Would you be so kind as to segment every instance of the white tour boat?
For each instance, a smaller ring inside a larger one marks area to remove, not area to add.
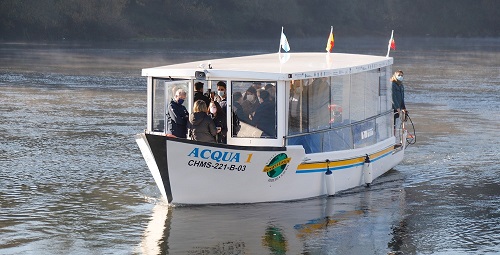
[[[392,73],[393,58],[368,55],[333,53],[274,53],[268,54],[199,61],[142,69],[142,75],[147,77],[147,125],[144,132],[136,135],[136,141],[160,191],[169,204],[221,204],[266,202],[295,200],[328,195],[363,185],[367,185],[402,161],[406,143],[404,134],[395,135],[394,126],[390,78]],[[175,91],[183,88],[188,94],[183,104],[190,113],[193,107],[194,82],[204,82],[204,91],[215,90],[217,82],[222,81],[227,84],[227,112],[235,111],[242,105],[247,107],[238,114],[227,114],[227,144],[209,143],[168,135],[166,112]],[[264,90],[268,91],[266,107],[264,124],[253,111],[260,104],[244,95],[256,90],[258,95]],[[237,115],[240,122],[233,121]]]

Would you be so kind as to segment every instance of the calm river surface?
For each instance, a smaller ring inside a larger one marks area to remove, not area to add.
[[[407,107],[417,130],[417,143],[409,147],[403,163],[374,182],[371,188],[357,188],[337,195],[297,202],[226,206],[168,207],[163,201],[132,136],[146,128],[146,79],[140,76],[141,68],[193,60],[274,52],[278,46],[277,41],[182,42],[170,41],[149,43],[93,44],[36,44],[0,43],[0,254],[365,254],[500,254],[500,39],[460,39],[396,38],[397,51],[390,53],[395,59],[393,70],[404,69]],[[387,38],[339,38],[333,51],[341,52],[386,55]],[[327,39],[297,40],[288,38],[293,51],[322,51]]]

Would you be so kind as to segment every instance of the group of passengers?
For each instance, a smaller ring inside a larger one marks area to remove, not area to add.
[[[167,116],[167,134],[173,136],[181,138],[185,138],[189,137],[193,140],[206,142],[227,143],[227,106],[226,83],[220,80],[217,84],[217,94],[213,93],[203,94],[203,88],[204,84],[200,82],[195,83],[193,112],[189,114],[183,103],[186,98],[186,91],[182,89],[175,90],[175,94],[168,107]],[[233,124],[237,129],[233,130],[233,133],[237,133],[241,121],[254,126],[263,131],[262,137],[276,136],[275,103],[275,90],[274,86],[270,84],[264,90],[260,84],[254,84],[248,88],[244,95],[240,92],[233,93],[233,104],[232,108],[233,118]]]
[[[181,89],[176,90],[174,96],[169,104],[167,114],[167,134],[173,136],[180,138],[190,138],[194,140],[208,142],[227,143],[227,134],[226,111],[227,104],[226,97],[226,84],[222,81],[217,84],[218,95],[217,97],[213,94],[207,96],[203,92],[203,83],[199,82],[195,83],[195,87],[193,111],[190,115],[183,104],[187,94],[185,90]]]
[[[255,83],[247,89],[244,93],[238,92],[233,93],[233,111],[240,121],[253,126],[261,130],[262,132],[261,137],[276,137],[276,115],[275,98],[276,94],[274,85],[268,83],[263,89],[261,83]]]

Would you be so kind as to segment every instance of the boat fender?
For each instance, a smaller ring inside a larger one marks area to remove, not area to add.
[[[373,171],[371,162],[369,157],[366,153],[365,160],[363,165],[363,169],[364,181],[367,187],[369,187],[373,179],[372,174]]]
[[[330,169],[329,166],[330,161],[327,158],[326,162],[327,166],[327,170],[325,173],[325,182],[327,190],[327,194],[332,197],[335,193],[335,185],[333,173]]]

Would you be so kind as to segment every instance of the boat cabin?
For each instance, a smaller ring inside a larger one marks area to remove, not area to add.
[[[227,116],[228,129],[227,138],[227,145],[252,146],[267,146],[280,147],[290,145],[302,145],[307,153],[317,153],[353,149],[368,146],[384,140],[393,135],[393,118],[390,83],[392,58],[365,55],[332,53],[276,53],[260,55],[200,61],[143,69],[141,74],[147,77],[148,84],[147,99],[147,134],[166,135],[166,109],[178,88],[187,91],[187,98],[183,104],[191,114],[193,106],[194,84],[198,82],[204,83],[203,92],[208,93],[217,91],[216,85],[220,80],[226,84]]]

